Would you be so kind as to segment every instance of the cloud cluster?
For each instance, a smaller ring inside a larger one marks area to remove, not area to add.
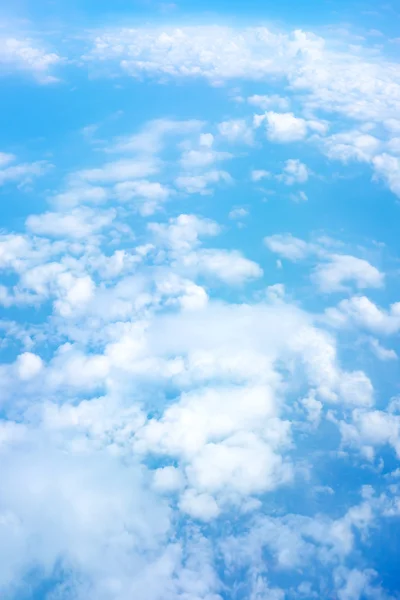
[[[127,77],[191,81],[201,76],[214,85],[252,79],[256,93],[235,91],[236,108],[211,119],[156,118],[98,141],[93,153],[88,143],[84,160],[39,186],[51,166],[45,161],[21,162],[6,148],[0,155],[0,185],[17,184],[16,194],[32,185],[50,206],[31,210],[0,233],[1,308],[0,421],[0,595],[7,599],[39,596],[50,600],[127,600],[220,600],[224,598],[289,600],[336,597],[342,600],[389,599],[370,551],[372,536],[383,521],[400,515],[400,485],[387,464],[400,456],[400,402],[379,375],[397,367],[396,335],[400,329],[400,302],[390,300],[385,286],[391,276],[378,251],[312,231],[303,239],[274,227],[274,208],[262,214],[256,199],[267,183],[278,193],[294,190],[294,199],[307,199],[308,188],[319,176],[312,161],[314,151],[339,164],[366,164],[399,195],[397,146],[400,79],[394,64],[361,48],[338,48],[322,37],[296,30],[290,34],[266,28],[180,27],[99,30],[81,61]],[[0,61],[16,71],[29,70],[40,83],[48,82],[59,57],[39,50],[30,42],[0,41]],[[283,84],[281,92],[264,91],[271,78]],[[299,231],[309,228],[300,218]]]

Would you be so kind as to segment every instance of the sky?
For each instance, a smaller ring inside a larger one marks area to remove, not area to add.
[[[400,285],[400,9],[394,2],[350,1],[238,1],[17,0],[0,8],[0,203],[0,597],[7,600],[399,600],[398,564],[400,532]]]

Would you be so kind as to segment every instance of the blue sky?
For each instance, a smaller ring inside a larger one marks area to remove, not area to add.
[[[218,2],[59,2],[17,2],[1,11],[0,46],[1,109],[0,184],[1,217],[0,248],[0,404],[0,596],[10,600],[312,600],[393,600],[400,597],[398,570],[400,495],[399,277],[400,119],[399,12],[395,5],[366,2]]]

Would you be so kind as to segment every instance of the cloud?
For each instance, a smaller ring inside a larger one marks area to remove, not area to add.
[[[76,172],[73,176],[73,181],[85,181],[89,183],[102,183],[106,184],[133,179],[141,179],[147,176],[152,175],[158,171],[157,167],[153,159],[145,160],[125,159],[109,162],[98,168],[88,169]]]
[[[247,98],[247,102],[252,105],[261,108],[262,110],[266,110],[270,108],[276,108],[283,111],[288,109],[290,105],[289,99],[282,97],[278,95],[260,95],[256,94]]]
[[[150,156],[159,154],[164,148],[168,139],[172,136],[182,137],[199,132],[203,126],[203,122],[198,120],[183,120],[161,119],[155,119],[146,123],[139,132],[134,134],[117,138],[111,146],[111,151],[117,153],[131,153],[141,155]]]
[[[101,461],[91,453],[87,454],[65,453],[43,440],[40,444],[32,439],[27,443],[20,443],[14,451],[7,448],[2,451],[2,458],[8,465],[1,471],[5,484],[1,496],[3,511],[3,540],[8,539],[7,548],[2,544],[3,567],[0,578],[0,588],[3,594],[23,592],[24,579],[33,566],[38,573],[33,576],[31,585],[39,584],[42,575],[54,578],[55,592],[63,596],[68,588],[74,591],[75,597],[80,598],[88,593],[109,598],[116,586],[122,594],[130,594],[133,589],[145,589],[151,599],[156,597],[169,578],[169,568],[162,577],[163,566],[171,565],[170,570],[179,565],[179,553],[174,557],[174,548],[165,543],[170,524],[170,513],[168,507],[159,502],[148,488],[143,472],[136,465],[124,466],[119,459],[104,454]],[[161,580],[148,586],[146,568],[154,573],[159,570]],[[21,476],[31,501],[26,502],[20,492]],[[33,537],[38,540],[33,551],[29,542]],[[61,558],[63,565],[60,572],[58,565]]]
[[[203,168],[208,167],[214,164],[219,161],[226,160],[232,158],[232,154],[225,152],[218,152],[205,147],[201,150],[189,150],[183,153],[182,157],[180,162],[182,167],[187,170]]]
[[[322,239],[319,243],[308,243],[289,234],[276,234],[264,238],[265,245],[273,252],[287,259],[295,262],[310,257],[316,256],[317,262],[311,274],[311,280],[321,292],[326,293],[338,292],[346,289],[346,284],[353,283],[357,289],[372,288],[379,288],[383,286],[385,277],[379,270],[364,259],[345,254],[331,253]]]
[[[31,163],[27,163],[9,164],[16,160],[15,155],[1,153],[0,172],[0,186],[13,182],[17,183],[21,186],[25,186],[31,183],[34,179],[47,173],[52,166],[45,161],[39,161]]]
[[[253,131],[251,127],[247,125],[246,120],[237,119],[222,122],[218,124],[218,130],[220,135],[227,140],[232,143],[244,143],[252,146],[254,140],[253,137]]]
[[[384,180],[391,191],[395,194],[400,197],[400,159],[399,159],[388,154],[383,154],[374,157],[372,161],[375,171],[377,177]]]
[[[289,196],[292,201],[297,203],[302,202],[306,202],[308,201],[308,197],[306,193],[304,191],[300,191],[296,193],[291,193],[290,196]]]
[[[242,256],[240,252],[236,251],[232,251],[208,249],[203,249],[187,254],[182,257],[182,265],[185,270],[193,271],[206,276],[214,277],[226,283],[234,285],[240,285],[252,279],[258,278],[262,276],[263,272],[260,266],[256,263]]]
[[[398,458],[400,455],[400,416],[386,412],[377,410],[371,411],[364,411],[359,409],[355,409],[352,414],[352,423],[340,422],[339,426],[342,438],[342,443],[346,446],[355,446],[368,458],[374,458],[375,448],[386,445],[392,446]]]
[[[218,224],[212,220],[199,217],[192,215],[187,215],[183,214],[176,218],[171,218],[167,224],[153,223],[149,224],[149,229],[156,237],[160,242],[164,243],[173,250],[181,251],[185,252],[198,244],[200,236],[215,236],[220,232],[220,228]]]
[[[117,198],[123,202],[128,202],[133,201],[138,207],[138,211],[144,216],[150,215],[157,211],[161,206],[170,196],[172,192],[169,188],[158,182],[153,182],[146,180],[139,180],[135,181],[127,181],[116,184],[114,190]]]
[[[293,113],[278,113],[270,111],[259,118],[255,117],[255,124],[258,126],[264,119],[266,123],[267,135],[268,140],[273,142],[288,143],[303,140],[307,134],[307,122],[302,118],[295,117]]]
[[[312,246],[304,241],[289,234],[276,234],[264,238],[264,243],[272,252],[276,253],[285,258],[295,261],[304,259],[312,250]]]
[[[23,380],[28,380],[37,375],[41,370],[43,366],[43,362],[40,356],[34,354],[29,352],[26,352],[18,356],[17,362],[18,376]]]
[[[312,280],[322,292],[334,292],[346,289],[344,284],[353,282],[358,289],[362,289],[370,287],[377,288],[382,287],[384,282],[384,275],[375,267],[365,260],[348,255],[331,254],[327,262],[317,265],[312,274]]]
[[[295,184],[304,183],[308,180],[309,175],[309,171],[306,165],[297,159],[288,159],[285,164],[282,174],[277,177],[287,185],[291,185]]]
[[[381,335],[390,335],[396,333],[400,328],[400,303],[395,303],[390,306],[389,310],[383,310],[365,296],[354,296],[348,299],[341,300],[337,307],[326,309],[326,315],[330,323],[339,326],[353,325]]]
[[[211,194],[210,184],[216,184],[221,183],[230,184],[232,181],[230,174],[222,170],[212,170],[198,175],[181,175],[176,178],[175,182],[178,188],[189,194]]]
[[[0,168],[2,168],[6,166],[11,162],[15,161],[16,160],[16,156],[10,153],[0,152]]]
[[[175,28],[104,29],[88,34],[94,46],[81,61],[99,75],[147,77],[165,84],[178,77],[182,88],[201,76],[215,86],[233,82],[228,98],[242,96],[232,112],[215,110],[211,122],[165,118],[150,120],[130,133],[122,119],[112,122],[114,135],[85,147],[94,156],[39,192],[52,207],[11,221],[17,229],[0,234],[2,333],[0,452],[3,485],[0,491],[0,596],[46,595],[50,598],[118,600],[136,596],[150,600],[220,600],[226,594],[250,599],[390,597],[373,580],[370,549],[383,519],[399,513],[399,488],[394,475],[383,477],[387,452],[400,454],[399,400],[395,398],[385,408],[385,397],[395,389],[393,365],[376,362],[395,360],[397,352],[381,344],[381,337],[400,330],[397,303],[382,308],[360,294],[365,288],[383,289],[386,267],[384,252],[374,266],[379,248],[362,249],[350,235],[344,243],[326,229],[301,240],[304,222],[294,214],[313,207],[291,205],[289,217],[298,223],[292,233],[278,233],[282,207],[257,203],[258,182],[294,186],[308,182],[315,149],[334,160],[363,162],[394,187],[398,72],[378,52],[300,31],[200,26]],[[307,156],[295,154],[267,142],[307,142]],[[0,172],[26,164],[6,151],[0,155]],[[362,500],[357,504],[358,482],[367,472],[370,485],[361,489]],[[318,292],[339,294],[333,307]],[[289,89],[291,99],[262,91]],[[205,195],[236,182],[214,200]],[[232,159],[233,176],[220,168],[223,161]],[[276,271],[276,258],[296,263]],[[267,112],[250,121],[254,105]],[[304,199],[306,193],[294,187],[293,199]],[[243,220],[251,203],[251,219],[242,224],[229,219]],[[24,182],[22,172],[7,181]],[[165,109],[179,112],[179,101]],[[71,72],[80,66],[72,55]],[[169,102],[176,95],[168,88]]]
[[[249,214],[248,210],[242,207],[238,207],[231,210],[228,215],[230,219],[235,220],[240,219],[244,217],[247,217]]]
[[[381,140],[369,134],[358,131],[351,131],[344,133],[334,134],[323,139],[323,151],[329,158],[346,162],[353,160],[369,162],[380,150],[382,146]]]
[[[0,70],[6,73],[18,71],[29,73],[40,83],[50,83],[58,80],[51,74],[52,67],[61,62],[61,57],[57,54],[53,52],[48,52],[28,38],[8,37],[0,36]]]
[[[109,195],[107,191],[103,187],[95,186],[89,186],[85,185],[80,185],[72,186],[65,191],[54,195],[51,199],[51,202],[60,210],[70,209],[81,204],[102,204],[108,199]]]
[[[371,349],[378,359],[384,361],[397,360],[398,357],[396,353],[393,349],[388,349],[382,346],[377,339],[371,339],[370,341]]]
[[[269,171],[263,170],[252,170],[251,173],[251,180],[255,182],[261,181],[263,179],[268,179],[271,177],[271,173]]]
[[[321,109],[346,115],[357,120],[380,120],[397,119],[400,83],[395,64],[380,54],[372,56],[367,49],[360,47],[355,51],[354,44],[342,41],[339,49],[331,40],[306,31],[296,30],[289,32],[269,29],[265,27],[251,27],[235,28],[202,25],[189,27],[111,28],[96,32],[91,41],[92,47],[84,59],[91,63],[99,62],[114,65],[114,70],[120,70],[131,76],[195,78],[202,77],[217,83],[240,78],[245,80],[266,81],[277,76],[284,77],[294,91],[304,94],[303,101],[309,110]],[[253,103],[267,102],[264,96],[255,95]],[[275,99],[276,108],[282,109]]]
[[[39,215],[33,215],[29,216],[26,222],[28,230],[40,235],[47,235],[50,237],[65,237],[70,238],[83,239],[96,233],[105,227],[109,226],[115,217],[115,211],[112,209],[101,212],[95,212],[91,209],[87,208],[76,208],[68,213],[49,212]]]

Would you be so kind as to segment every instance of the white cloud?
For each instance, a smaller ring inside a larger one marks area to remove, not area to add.
[[[271,108],[276,108],[282,111],[284,111],[288,109],[290,105],[290,101],[286,98],[282,97],[278,95],[260,95],[256,94],[247,98],[248,103],[252,105],[260,108],[263,110],[267,110]]]
[[[219,161],[226,160],[233,157],[229,152],[218,152],[207,147],[204,147],[200,150],[188,150],[183,153],[180,162],[182,167],[187,170],[204,168],[209,167]]]
[[[167,200],[171,194],[171,190],[167,187],[158,182],[153,182],[146,180],[139,180],[135,181],[127,181],[116,184],[114,190],[118,199],[124,202],[134,201],[137,206],[139,212],[144,216],[151,215],[160,208],[161,204]]]
[[[370,345],[373,352],[379,360],[385,361],[392,360],[397,360],[398,357],[396,353],[393,349],[388,349],[382,346],[377,339],[370,339]]]
[[[176,218],[171,218],[167,224],[153,223],[149,224],[149,229],[156,237],[160,241],[164,243],[173,250],[181,251],[185,251],[190,249],[198,244],[200,236],[215,236],[220,232],[220,228],[217,223],[209,219],[198,217],[194,215],[187,215],[183,214]]]
[[[231,210],[228,215],[230,219],[235,220],[240,219],[249,215],[249,214],[248,210],[242,207],[238,207]]]
[[[1,452],[6,465],[2,472],[4,486],[1,493],[3,535],[0,549],[3,567],[0,576],[0,587],[6,595],[23,588],[24,578],[34,564],[47,577],[56,572],[57,564],[61,558],[66,569],[64,581],[55,584],[55,593],[64,596],[66,586],[78,599],[89,593],[93,597],[112,597],[116,590],[124,596],[143,590],[151,600],[156,600],[165,590],[175,568],[179,568],[179,556],[168,543],[167,536],[170,525],[170,511],[147,487],[143,471],[135,465],[126,466],[118,459],[106,454],[63,452],[57,447],[36,439],[25,445],[21,444],[13,451],[7,448]],[[29,540],[38,540],[33,551]],[[21,479],[23,479],[25,493],[21,495]]]
[[[159,154],[164,148],[167,139],[171,136],[177,136],[179,137],[197,133],[201,130],[204,122],[197,120],[184,120],[157,119],[147,122],[139,132],[135,134],[118,138],[113,145],[111,149],[112,152],[137,154],[138,156],[143,155],[150,157]],[[146,176],[145,172],[142,176]]]
[[[277,177],[281,180],[287,185],[291,185],[295,184],[304,183],[308,180],[309,174],[309,170],[306,165],[297,159],[288,159],[285,164],[282,174]]]
[[[2,168],[6,166],[11,162],[15,161],[16,160],[16,156],[10,153],[0,152],[0,168]]]
[[[49,212],[38,215],[33,215],[29,216],[26,222],[28,230],[40,235],[47,235],[51,237],[62,237],[82,239],[97,233],[102,229],[110,225],[115,217],[115,211],[112,209],[100,212],[87,208],[76,208],[68,213]]]
[[[400,159],[388,154],[381,154],[373,158],[372,163],[377,177],[378,177],[384,180],[391,191],[395,194],[400,197]]]
[[[53,52],[48,52],[42,48],[35,44],[35,42],[27,38],[7,37],[2,36],[0,39],[0,69],[8,73],[16,71],[20,71],[30,73],[39,83],[47,83],[56,81],[56,78],[50,74],[52,67],[61,62],[60,56]]]
[[[251,180],[255,182],[261,181],[263,179],[267,179],[271,177],[271,173],[269,171],[263,170],[252,170],[251,173]]]
[[[300,192],[292,193],[290,194],[290,198],[292,201],[297,203],[302,202],[306,202],[308,201],[308,197],[306,193],[303,191],[298,191]]]
[[[337,592],[339,600],[359,600],[363,597],[374,598],[382,598],[382,591],[379,587],[371,586],[370,583],[378,574],[374,571],[369,569],[362,571],[355,569],[350,570],[342,567],[335,570],[334,577],[335,582],[338,588],[340,587]]]
[[[224,183],[228,184],[232,182],[232,178],[226,171],[218,170],[212,170],[199,175],[184,175],[178,176],[175,180],[177,187],[190,194],[207,194],[211,193],[210,184]]]
[[[307,134],[307,121],[302,118],[295,117],[293,113],[278,113],[271,111],[269,111],[256,122],[257,125],[264,120],[266,121],[267,137],[272,142],[288,143],[303,140]]]
[[[111,183],[136,179],[141,179],[157,172],[157,166],[154,159],[123,159],[106,163],[100,167],[91,169],[86,169],[75,173],[72,178],[73,182],[81,180],[91,183]]]
[[[340,326],[352,324],[378,334],[385,335],[393,334],[400,330],[400,303],[395,303],[390,306],[389,310],[383,310],[365,296],[354,296],[349,299],[345,299],[340,302],[337,307],[327,309],[325,314],[330,322],[335,325]]]
[[[373,458],[375,448],[381,446],[388,445],[392,446],[399,458],[400,456],[400,416],[377,410],[371,411],[366,411],[359,409],[355,409],[352,414],[352,421],[350,424],[344,421],[339,422],[340,431],[342,436],[342,441],[343,445],[356,446],[365,456]],[[368,452],[370,448],[373,452]]]
[[[104,203],[108,198],[109,195],[103,187],[82,185],[83,186],[72,186],[68,189],[53,196],[51,200],[58,209],[63,210],[70,209],[85,203],[97,205]]]
[[[346,162],[354,160],[369,162],[379,151],[382,146],[382,142],[377,138],[367,133],[363,133],[356,130],[332,135],[323,139],[323,151],[329,158]]]
[[[304,106],[309,111],[320,109],[330,112],[339,113],[357,121],[391,122],[398,119],[400,95],[400,79],[396,63],[389,60],[376,49],[373,54],[359,45],[341,39],[340,48],[329,39],[299,29],[291,32],[270,30],[265,27],[245,27],[236,29],[222,26],[196,26],[198,27],[110,28],[96,33],[91,51],[85,58],[88,62],[101,63],[135,77],[146,76],[161,78],[169,77],[190,78],[204,77],[215,84],[238,78],[266,82],[277,76],[284,78],[294,93],[299,92]],[[255,102],[262,102],[262,96],[256,96]],[[277,103],[278,110],[288,110]]]
[[[37,355],[30,352],[26,352],[18,356],[17,361],[17,366],[18,376],[23,380],[28,380],[36,376],[42,370],[43,366],[43,362],[41,358]]]
[[[38,573],[38,580],[52,580],[54,597],[117,599],[142,596],[149,600],[218,600],[240,572],[242,596],[254,600],[264,597],[282,600],[287,595],[316,599],[333,593],[347,600],[363,592],[375,593],[367,573],[355,569],[370,526],[375,524],[375,508],[390,491],[378,489],[374,500],[364,489],[364,502],[333,518],[330,511],[334,497],[315,498],[317,493],[332,491],[338,449],[355,470],[363,462],[346,450],[353,446],[369,459],[387,444],[400,453],[397,402],[385,411],[372,409],[376,397],[381,407],[380,381],[376,393],[351,340],[342,359],[343,335],[331,325],[355,324],[378,333],[400,330],[396,304],[387,310],[351,299],[339,304],[328,318],[302,308],[315,290],[338,291],[382,286],[384,275],[368,261],[345,254],[344,245],[323,235],[308,242],[288,234],[267,236],[264,244],[278,256],[311,265],[314,288],[294,300],[296,277],[285,285],[247,256],[258,256],[259,248],[244,250],[230,245],[242,237],[238,226],[180,212],[181,204],[196,201],[171,188],[204,195],[216,184],[232,182],[231,175],[212,166],[230,157],[221,144],[252,141],[245,119],[228,119],[212,129],[199,121],[152,120],[135,134],[97,145],[96,169],[80,166],[49,197],[56,209],[26,219],[27,233],[0,235],[0,266],[6,270],[0,298],[16,312],[19,304],[35,304],[34,325],[0,324],[5,340],[0,343],[13,358],[0,366],[3,420],[0,424],[0,457],[5,466],[1,495],[0,588],[8,596],[10,583],[23,581],[27,573]],[[215,84],[236,75],[263,80],[262,89],[273,89],[263,81],[271,74],[296,93],[296,114],[281,97],[252,96],[247,101],[279,116],[272,126],[265,120],[270,136],[283,141],[311,138],[320,143],[328,127],[314,116],[319,106],[346,112],[349,100],[340,87],[348,75],[335,67],[348,64],[324,39],[299,31],[290,35],[261,29],[195,28],[165,31],[161,29],[97,31],[96,49],[105,69],[110,52],[126,72],[135,75],[206,77]],[[355,80],[352,90],[353,115],[375,111],[366,72],[363,86]],[[288,159],[281,177],[286,184],[304,183],[311,172],[299,159]],[[239,192],[222,204],[198,198],[211,215],[227,215],[230,207],[251,202]],[[363,124],[354,146],[373,157],[372,126]],[[380,360],[394,359],[394,352],[363,336]],[[169,211],[156,224],[139,219],[162,207]],[[332,422],[338,424],[343,440],[325,435]],[[254,170],[253,181],[277,177],[264,170]],[[279,590],[275,580],[286,572],[291,583]],[[374,97],[377,104],[384,103],[384,81]],[[360,48],[349,68],[366,60]],[[236,207],[228,217],[243,218],[247,212]],[[126,203],[113,208],[95,206],[108,201]],[[263,160],[252,163],[268,167],[269,146]],[[0,155],[5,170],[13,159]],[[65,581],[56,585],[60,564]],[[221,283],[242,288],[221,290]]]
[[[235,251],[231,251],[211,249],[202,249],[182,256],[182,266],[203,275],[214,277],[226,283],[233,285],[240,285],[252,279],[261,277],[263,274],[261,267],[256,263],[242,256],[241,252]]]
[[[300,239],[295,237],[290,234],[277,234],[263,238],[264,242],[268,249],[277,254],[292,261],[302,260],[312,251],[313,247],[309,244]]]
[[[214,136],[210,133],[204,133],[200,135],[199,141],[199,145],[207,148],[211,148],[213,146],[214,142]]]
[[[193,490],[189,489],[183,493],[179,504],[180,510],[194,518],[204,521],[209,521],[218,517],[220,510],[214,498],[208,494],[204,493],[197,493]]]
[[[219,134],[230,142],[233,143],[243,143],[251,145],[253,142],[253,131],[251,127],[247,125],[246,121],[242,119],[232,120],[226,121],[219,123],[218,128]]]
[[[184,483],[183,477],[181,472],[175,467],[171,466],[159,468],[154,471],[153,481],[153,485],[156,490],[164,492],[170,492],[179,491],[182,487]]]
[[[51,165],[45,161],[41,161],[30,163],[21,163],[13,165],[9,165],[9,163],[16,159],[11,155],[7,155],[10,157],[8,162],[3,162],[3,166],[0,165],[0,186],[4,185],[10,182],[15,182],[23,186],[30,184],[32,180],[47,173],[51,167]]]
[[[69,273],[63,273],[57,277],[59,299],[54,302],[55,311],[63,317],[68,317],[75,314],[76,311],[85,307],[94,296],[95,285],[90,276],[75,277]]]
[[[384,282],[384,275],[375,267],[371,265],[368,261],[348,255],[331,254],[328,261],[317,265],[312,274],[312,280],[322,292],[331,292],[340,291],[346,289],[344,284],[353,282],[358,289],[362,289],[370,287],[375,288],[382,287]]]

